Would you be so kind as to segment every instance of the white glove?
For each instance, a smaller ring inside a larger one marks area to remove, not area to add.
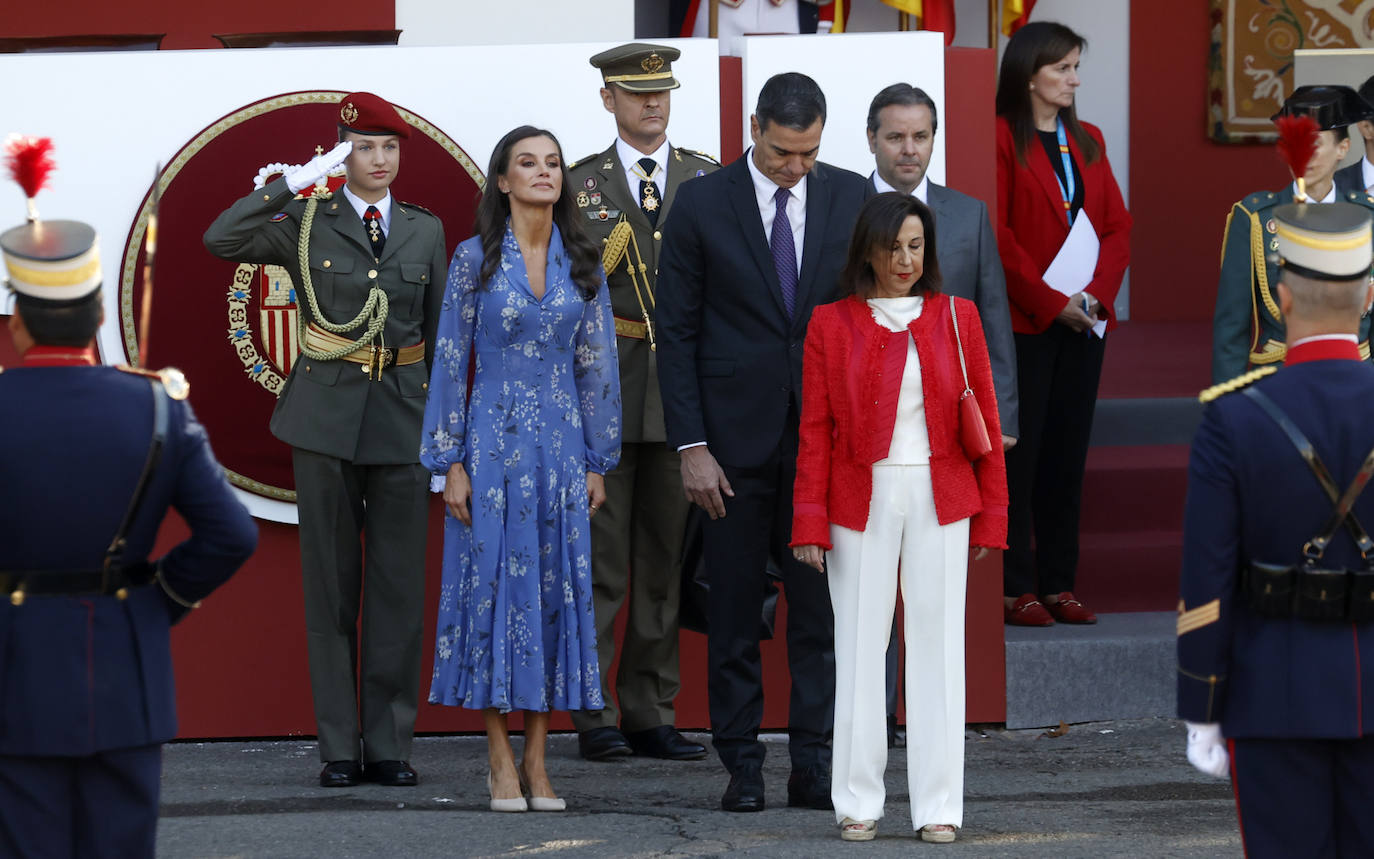
[[[293,169],[284,177],[289,188],[294,194],[316,184],[319,180],[323,179],[333,170],[343,163],[350,153],[352,146],[351,140],[340,143],[328,152],[314,157],[303,165]]]
[[[1187,760],[1202,773],[1216,777],[1224,777],[1228,776],[1229,758],[1221,732],[1219,723],[1199,723],[1185,722],[1187,729]]]

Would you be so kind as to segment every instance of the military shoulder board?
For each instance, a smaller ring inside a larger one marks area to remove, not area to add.
[[[1258,380],[1277,371],[1278,367],[1272,365],[1254,369],[1234,378],[1212,386],[1199,393],[1198,400],[1202,403],[1208,403],[1224,395],[1244,388]]]

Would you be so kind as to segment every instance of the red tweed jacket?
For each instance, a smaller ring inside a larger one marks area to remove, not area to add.
[[[875,321],[866,302],[854,296],[816,308],[809,323],[804,352],[804,386],[797,474],[794,488],[792,546],[817,545],[830,550],[830,523],[861,532],[866,527],[871,499],[873,464],[889,455],[909,336],[914,337],[921,369],[926,423],[932,453],[930,464],[937,518],[941,525],[970,517],[970,545],[1005,549],[1007,497],[1005,463],[999,443],[1000,429],[986,343],[975,305],[970,300],[955,298],[970,385],[978,398],[995,450],[973,464],[964,456],[958,437],[958,400],[964,386],[947,296],[928,297],[922,314],[903,332],[892,332]]]

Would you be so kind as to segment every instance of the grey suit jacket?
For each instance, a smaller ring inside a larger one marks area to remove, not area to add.
[[[978,309],[987,343],[997,397],[1002,434],[1013,437],[1019,436],[1018,421],[1017,367],[1004,275],[986,206],[982,201],[931,181],[928,185],[928,204],[935,216],[937,252],[944,292],[974,301]],[[869,197],[877,194],[871,174],[867,186]]]

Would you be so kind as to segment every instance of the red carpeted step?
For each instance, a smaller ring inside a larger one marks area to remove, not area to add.
[[[1189,448],[1184,445],[1163,446],[1095,447],[1090,449],[1085,473],[1080,528],[1082,534],[1181,530],[1186,487]]]
[[[1108,337],[1098,398],[1171,397],[1191,397],[1210,384],[1211,342],[1211,322],[1143,322],[1126,320]]]
[[[1182,532],[1176,530],[1083,534],[1080,543],[1080,555],[1075,594],[1096,613],[1175,610],[1177,605],[1179,573],[1182,554]]]

